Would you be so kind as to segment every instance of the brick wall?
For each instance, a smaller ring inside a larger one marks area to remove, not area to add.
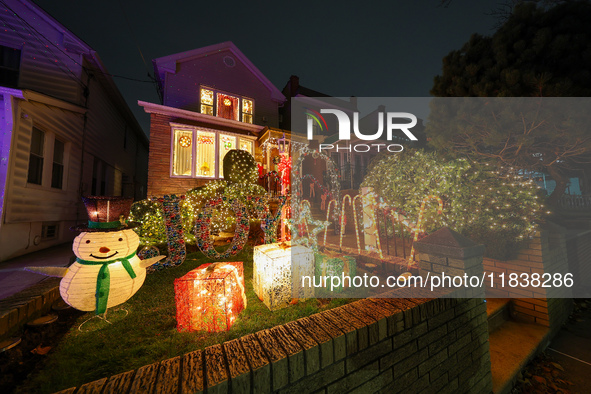
[[[574,295],[578,297],[589,297],[591,286],[591,230],[586,230],[580,231],[572,230],[567,233],[566,246],[570,272],[572,272],[574,277],[583,285],[574,290]]]
[[[50,311],[53,303],[60,299],[59,284],[60,278],[47,278],[34,285],[18,293],[4,299],[0,300],[0,340],[4,339],[13,334],[29,321],[41,316]]]
[[[193,392],[222,393],[261,393],[265,392],[292,393],[313,392],[319,393],[368,392],[418,392],[422,390],[445,393],[492,392],[486,306],[482,299],[438,299],[366,299],[224,343],[122,374],[82,385],[77,392],[106,392],[126,390],[164,393]],[[74,387],[60,393],[74,393]]]
[[[566,231],[561,227],[552,223],[548,223],[537,232],[527,247],[519,251],[516,259],[505,261],[483,258],[484,272],[495,272],[494,287],[490,288],[490,280],[484,281],[488,284],[487,294],[499,297],[514,298],[513,307],[514,317],[519,319],[544,325],[556,330],[565,322],[572,309],[572,292],[566,288],[555,288],[531,287],[526,289],[520,288],[512,288],[508,285],[509,275],[513,273],[518,274],[527,273],[531,279],[531,274],[558,273],[565,274],[570,272],[567,254]],[[505,286],[501,287],[500,274],[505,275]]]
[[[200,179],[170,178],[171,153],[171,129],[170,122],[178,120],[171,117],[158,114],[151,114],[150,139],[147,197],[161,196],[168,194],[183,194],[195,187],[203,185],[209,181]]]

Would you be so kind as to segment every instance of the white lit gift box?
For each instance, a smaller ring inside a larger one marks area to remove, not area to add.
[[[174,281],[176,306],[177,331],[197,331],[204,330],[210,332],[226,331],[230,329],[240,312],[245,308],[247,304],[244,287],[243,262],[223,262],[202,265]]]
[[[291,304],[293,300],[313,297],[313,286],[302,287],[302,277],[312,278],[314,274],[314,254],[311,249],[301,245],[296,245],[292,247],[290,242],[257,245],[254,249],[253,286],[256,294],[270,310],[274,311],[285,307]]]

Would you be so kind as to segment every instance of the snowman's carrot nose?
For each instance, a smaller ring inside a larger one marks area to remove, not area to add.
[[[101,247],[99,250],[100,253],[107,253],[111,250],[109,248],[105,247]]]

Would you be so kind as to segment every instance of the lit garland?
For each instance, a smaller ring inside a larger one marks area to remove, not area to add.
[[[265,153],[269,152],[275,149],[279,150],[284,148],[283,144],[280,145],[280,140],[283,139],[278,139],[271,137],[259,145],[264,154]],[[295,150],[299,150],[303,147],[307,147],[308,144],[291,140],[286,141],[292,152]]]
[[[282,185],[285,187],[289,187],[290,183],[290,176],[292,165],[292,159],[290,156],[289,158],[287,154],[282,154],[281,157],[280,162],[278,166],[278,169],[281,173],[281,177]]]
[[[334,162],[325,154],[311,149],[306,145],[300,147],[296,152],[292,149],[292,156],[298,155],[297,159],[292,167],[292,189],[291,198],[292,216],[296,223],[302,223],[302,220],[298,217],[302,214],[300,205],[302,186],[302,180],[304,175],[301,173],[302,163],[306,156],[310,155],[315,159],[319,158],[324,160],[326,164],[326,169],[329,176],[328,180],[332,196],[340,196],[340,184],[338,179],[338,175]],[[333,211],[333,220],[338,221],[340,205],[337,198]],[[309,210],[308,211],[309,219],[313,220]],[[291,238],[295,240],[293,233]],[[315,221],[321,223],[321,221]]]
[[[233,199],[229,200],[230,207],[234,212],[236,220],[236,226],[233,239],[230,245],[225,252],[220,253],[215,250],[211,236],[211,223],[212,213],[215,207],[219,206],[226,201],[226,197],[219,197],[211,200],[206,203],[203,209],[197,216],[195,227],[195,236],[198,247],[206,256],[212,259],[224,259],[235,255],[243,248],[247,241],[250,228],[249,217],[245,205],[241,203],[239,199]]]
[[[160,254],[159,249],[154,246],[144,246],[137,254],[137,255],[141,260],[145,260],[150,258],[159,256]]]
[[[261,220],[261,228],[264,234],[264,240],[265,244],[268,244],[277,242],[277,229],[281,218],[282,210],[287,200],[287,196],[280,196],[274,199],[278,202],[278,207],[276,213],[272,216],[269,206],[269,196],[248,196],[248,201],[253,203],[253,205],[256,217]]]
[[[184,262],[186,255],[186,249],[179,203],[186,196],[166,195],[157,200],[162,204],[164,215],[168,249],[168,256],[164,262],[159,262],[152,267],[156,269],[161,269],[166,267],[177,266]]]

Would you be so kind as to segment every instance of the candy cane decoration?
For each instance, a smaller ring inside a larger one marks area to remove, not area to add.
[[[327,208],[327,214],[326,221],[328,221],[329,217],[331,204],[336,204],[336,200],[333,199],[329,201]],[[328,228],[329,227],[325,228],[324,237],[324,246],[326,246],[326,241]]]
[[[426,204],[429,199],[433,199],[437,200],[439,205],[437,213],[442,215],[443,206],[443,202],[441,198],[437,196],[433,195],[427,195],[423,200],[421,205],[417,222],[415,229],[415,232],[413,242],[409,259],[409,266],[414,261],[415,251],[414,246],[414,242],[418,241],[418,236],[422,229],[423,221],[423,217]]]
[[[380,259],[383,259],[383,255],[381,245],[379,232],[379,228],[377,226],[377,219],[376,210],[380,207],[375,197],[375,193],[371,192],[364,196],[364,199],[367,204],[363,205],[369,209],[365,212],[371,212],[371,221],[375,224],[376,228],[371,235],[375,236],[378,252]],[[365,230],[367,234],[367,226]]]
[[[353,212],[355,219],[355,230],[357,238],[357,247],[359,256],[361,254],[361,250],[360,239],[358,233],[359,231],[357,219],[357,214],[356,203],[357,199],[361,199],[363,195],[359,194],[353,198]]]
[[[340,241],[339,246],[342,250],[342,243],[344,232],[345,222],[344,224],[345,212],[345,204],[348,199],[350,205],[352,205],[354,215],[355,231],[357,242],[358,253],[360,254],[360,241],[358,231],[358,227],[355,207],[354,204],[355,199],[352,202],[350,195],[344,195],[341,207],[340,230]]]

